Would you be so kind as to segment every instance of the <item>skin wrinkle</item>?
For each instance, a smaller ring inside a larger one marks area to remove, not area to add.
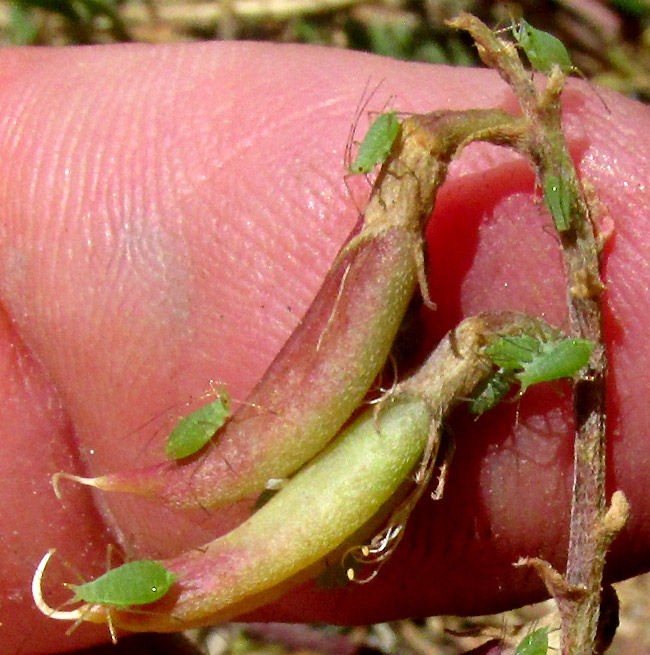
[[[120,288],[119,285],[118,288]]]
[[[248,348],[251,353],[258,351],[260,337],[269,342],[282,340],[286,329],[286,323],[274,319],[278,314],[282,315],[287,303],[282,299],[283,295],[290,300],[290,304],[294,307],[302,305],[306,307],[311,298],[308,289],[316,285],[318,280],[317,274],[310,271],[307,278],[313,283],[306,286],[304,276],[297,276],[278,293],[270,281],[273,277],[273,270],[278,266],[271,254],[274,249],[292,251],[291,243],[287,244],[273,228],[271,221],[263,221],[260,228],[255,220],[255,211],[250,211],[251,195],[247,201],[247,213],[251,220],[243,220],[236,228],[229,224],[219,229],[216,247],[224,253],[233,268],[241,266],[250,273],[234,280],[219,291],[225,299],[232,299],[232,304],[236,304],[242,299],[254,299],[249,303],[256,308],[255,312],[260,317],[254,320],[254,325],[262,321],[264,317],[272,316],[272,321],[267,321],[265,334],[251,333]],[[262,210],[266,210],[261,199],[257,206]],[[297,269],[300,263],[294,259],[292,268]],[[235,198],[230,205],[238,207],[238,202]],[[254,259],[251,266],[246,264],[250,259]],[[188,226],[193,234],[196,230],[192,227]]]
[[[48,524],[38,523],[38,530],[46,529],[60,540],[71,539],[73,533],[90,541],[90,534],[106,536],[106,532],[87,494],[77,500],[75,515],[66,527],[61,528],[59,517],[65,511],[50,493],[43,494],[44,481],[48,480],[45,471],[49,466],[69,466],[78,453],[78,443],[68,415],[60,404],[55,389],[36,360],[21,341],[15,325],[6,320],[3,325],[4,341],[9,337],[9,350],[12,361],[3,358],[8,369],[3,376],[5,380],[3,400],[3,424],[9,431],[3,441],[5,455],[17,447],[21,438],[31,443],[38,442],[43,445],[38,449],[27,449],[2,478],[15,480],[15,492],[20,496],[21,511],[28,511],[36,501],[47,519]],[[3,609],[4,617],[13,616],[18,601],[14,596],[25,589],[24,580],[32,568],[38,547],[28,528],[15,533],[21,544],[19,561],[3,566],[5,589],[10,601]],[[7,546],[5,540],[11,532],[6,530],[10,513],[7,509],[15,502],[10,493],[4,495],[0,514],[3,519],[3,546]],[[21,419],[17,426],[11,407],[18,404],[33,407],[28,416]],[[22,635],[29,632],[27,623],[20,628],[26,617],[16,617],[12,622]],[[49,441],[43,437],[55,432],[57,439]],[[78,563],[85,556],[83,551],[76,553]],[[106,543],[99,539],[101,550],[105,549]],[[33,475],[35,469],[41,471],[39,475]]]
[[[324,238],[316,231],[299,240],[286,230],[280,232],[275,221],[268,220],[259,221],[260,216],[271,212],[267,205],[267,199],[260,195],[252,179],[244,183],[245,178],[237,178],[235,187],[227,185],[230,206],[245,206],[249,221],[243,216],[236,230],[228,226],[219,230],[218,242],[230,251],[225,255],[236,265],[246,261],[249,257],[254,256],[260,271],[253,282],[245,277],[236,279],[221,291],[229,297],[236,298],[248,296],[252,288],[259,296],[259,308],[266,315],[283,316],[291,306],[294,327],[309,303],[311,296],[310,290],[316,287],[324,272],[310,266],[307,272],[298,274],[297,269],[305,260],[325,263],[322,252],[325,247],[332,253],[327,258],[332,259],[339,245]],[[277,266],[267,254],[278,249],[287,253],[286,264],[296,269],[296,275],[291,277],[288,283],[280,287],[280,294],[265,281],[265,277],[273,278],[272,270]],[[282,188],[273,200],[277,207],[273,209],[274,213],[298,212],[303,211],[304,199],[298,199],[292,188],[300,183],[292,174],[290,193],[282,193]],[[262,338],[274,340],[286,330],[286,319],[270,321],[270,328]],[[310,180],[314,175],[311,171],[304,184],[308,190],[310,186],[326,188],[330,178],[319,173],[319,179],[315,185]],[[251,342],[250,349],[253,353],[259,346],[259,336],[255,335]],[[333,209],[323,204],[320,214]],[[206,180],[206,184],[214,184],[214,180]],[[300,253],[299,259],[291,253]]]
[[[295,294],[297,291],[301,291],[301,295],[305,298],[301,303],[306,307],[308,300],[306,289],[311,288],[311,285],[307,285],[301,284],[300,287],[293,290],[291,288],[287,289],[287,293]],[[255,197],[254,191],[256,187],[252,186],[252,191],[247,190],[243,192],[244,195],[248,195],[247,203],[250,203],[250,199]],[[283,246],[289,250],[298,249],[298,241],[292,240],[294,241]],[[238,234],[238,239],[234,241],[235,243],[239,242],[248,244],[250,240],[250,233],[245,243],[241,238],[241,234]],[[249,287],[251,283],[247,283],[245,279],[239,283],[242,287],[242,291]],[[263,233],[256,235],[254,241],[266,239],[267,235]],[[214,185],[214,179],[206,179],[202,184],[211,186]],[[263,293],[263,297],[268,299],[273,297],[273,293],[270,291]],[[221,169],[230,159],[224,159],[219,164]],[[313,279],[315,280],[320,277],[319,271],[315,271]],[[284,122],[289,122],[294,119],[292,115],[286,118]],[[232,185],[227,186],[229,194],[233,193]],[[319,244],[319,249],[322,248],[322,239],[314,242]],[[287,156],[283,153],[281,157],[278,155],[280,162]],[[265,252],[271,249],[269,244],[262,250]],[[236,153],[239,147],[238,143],[232,152]],[[295,301],[290,304],[295,311],[296,305]],[[310,108],[303,111],[306,113],[314,111]],[[239,258],[234,252],[231,256],[239,260]],[[261,197],[258,202],[263,203],[266,201]],[[238,293],[239,293],[234,288],[228,291]],[[295,203],[299,206],[304,203],[301,201]],[[265,301],[265,307],[268,311],[268,302]],[[274,130],[277,132],[278,126],[274,124]],[[259,140],[256,136],[256,141],[255,145],[259,144]],[[292,206],[287,210],[294,211],[294,207]],[[257,212],[252,212],[252,216],[256,216]],[[290,303],[282,303],[283,307],[284,307]],[[226,241],[230,241],[230,237],[223,240]],[[250,252],[248,247],[244,250]],[[280,126],[282,126],[283,122],[281,119]],[[241,180],[238,179],[238,183],[241,184]],[[293,176],[289,179],[293,180]],[[286,240],[286,232],[284,238]],[[334,249],[338,246],[334,245]],[[240,190],[240,196],[242,193]],[[283,197],[285,194],[281,194]],[[251,221],[250,225],[252,225]]]

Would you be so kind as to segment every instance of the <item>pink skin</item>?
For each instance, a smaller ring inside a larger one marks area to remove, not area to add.
[[[303,47],[236,44],[3,51],[0,78],[0,196],[3,206],[0,257],[2,399],[0,403],[0,510],[3,598],[0,602],[0,653],[62,652],[109,638],[105,628],[84,625],[67,638],[62,624],[44,618],[33,609],[28,587],[36,563],[50,546],[89,577],[102,571],[106,544],[120,539],[132,556],[164,557],[208,540],[245,518],[247,503],[209,515],[199,512],[175,516],[149,502],[119,494],[92,495],[87,489],[63,482],[63,504],[52,493],[48,478],[61,469],[87,476],[160,461],[170,417],[187,413],[184,403],[206,391],[210,379],[227,383],[232,397],[243,400],[300,319],[357,216],[343,182],[343,152],[351,120],[365,84],[383,81],[370,105],[380,110],[389,96],[404,111],[515,105],[504,85],[492,73],[409,64],[354,53]],[[444,501],[422,500],[404,543],[373,584],[327,593],[306,585],[254,615],[258,619],[363,623],[408,615],[497,611],[541,596],[535,576],[510,565],[521,555],[540,555],[561,566],[565,545],[572,458],[565,401],[550,389],[532,389],[522,403],[518,428],[513,428],[515,405],[486,414],[478,423],[460,416],[454,424],[457,452]],[[566,93],[567,129],[580,167],[608,207],[615,233],[606,246],[607,324],[614,367],[609,396],[612,431],[612,489],[623,488],[632,505],[632,517],[610,560],[616,577],[642,572],[650,563],[647,422],[649,286],[650,149],[645,145],[650,113],[639,104],[607,94],[608,116],[594,93],[576,81]],[[533,197],[534,178],[522,160],[503,150],[473,145],[453,168],[430,227],[431,294],[440,309],[425,317],[427,347],[462,318],[484,309],[517,309],[540,313],[563,325],[561,264],[548,218]],[[45,596],[55,606],[58,583],[75,577],[62,567],[52,567]],[[351,184],[358,194],[365,188],[360,179]]]

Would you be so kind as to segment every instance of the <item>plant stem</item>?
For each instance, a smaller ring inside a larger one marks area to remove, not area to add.
[[[542,91],[538,92],[529,72],[524,69],[513,45],[503,41],[477,19],[463,13],[452,25],[469,31],[476,41],[482,59],[501,74],[518,99],[527,122],[527,142],[524,150],[536,168],[543,188],[550,178],[561,180],[568,199],[568,225],[559,232],[567,282],[567,299],[571,336],[588,339],[594,346],[589,364],[574,381],[573,399],[576,423],[574,445],[574,475],[571,510],[569,547],[566,573],[562,581],[539,562],[534,562],[557,601],[562,618],[562,652],[566,655],[591,655],[601,650],[597,635],[601,601],[601,590],[605,555],[613,538],[624,522],[627,514],[626,502],[620,493],[612,507],[613,514],[607,515],[605,479],[606,469],[606,414],[605,397],[607,362],[602,326],[602,293],[604,289],[600,273],[600,245],[594,233],[595,208],[586,197],[577,176],[561,127],[561,97],[565,76],[557,65],[553,68]]]

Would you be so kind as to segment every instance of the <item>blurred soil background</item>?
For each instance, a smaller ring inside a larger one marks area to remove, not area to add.
[[[153,43],[223,39],[236,39],[307,43],[373,52],[398,59],[466,66],[481,65],[469,40],[445,27],[444,21],[465,9],[496,28],[506,28],[522,16],[535,27],[554,33],[566,44],[574,64],[587,79],[647,103],[650,99],[650,0],[523,0],[519,1],[435,0],[0,0],[0,45],[65,45],[128,42]],[[275,624],[231,624],[178,636],[166,635],[136,635],[122,639],[117,647],[109,645],[84,651],[82,655],[288,655],[454,655],[467,652],[499,637],[515,644],[553,609],[550,601],[497,616],[465,618],[439,617],[349,628]],[[609,653],[613,655],[650,655],[650,573],[616,585],[621,602],[621,624]],[[500,652],[499,646],[488,652]]]

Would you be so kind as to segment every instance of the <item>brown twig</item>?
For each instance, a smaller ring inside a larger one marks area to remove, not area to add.
[[[542,187],[553,180],[561,180],[566,198],[566,224],[558,225],[567,283],[567,299],[571,336],[590,340],[594,345],[589,365],[574,379],[574,404],[576,423],[574,446],[574,474],[567,569],[564,578],[540,560],[531,560],[557,601],[562,618],[562,652],[566,655],[589,655],[601,651],[597,639],[603,570],[606,553],[612,540],[625,521],[628,511],[627,502],[621,492],[616,493],[609,511],[606,506],[606,420],[605,391],[607,363],[602,326],[602,293],[604,288],[600,274],[600,247],[594,231],[595,209],[586,196],[578,179],[561,127],[561,97],[565,76],[558,66],[554,66],[542,90],[538,91],[528,71],[524,69],[513,44],[504,42],[476,18],[463,13],[452,25],[469,31],[475,39],[482,59],[498,71],[517,97],[528,125],[525,152],[536,168]]]

